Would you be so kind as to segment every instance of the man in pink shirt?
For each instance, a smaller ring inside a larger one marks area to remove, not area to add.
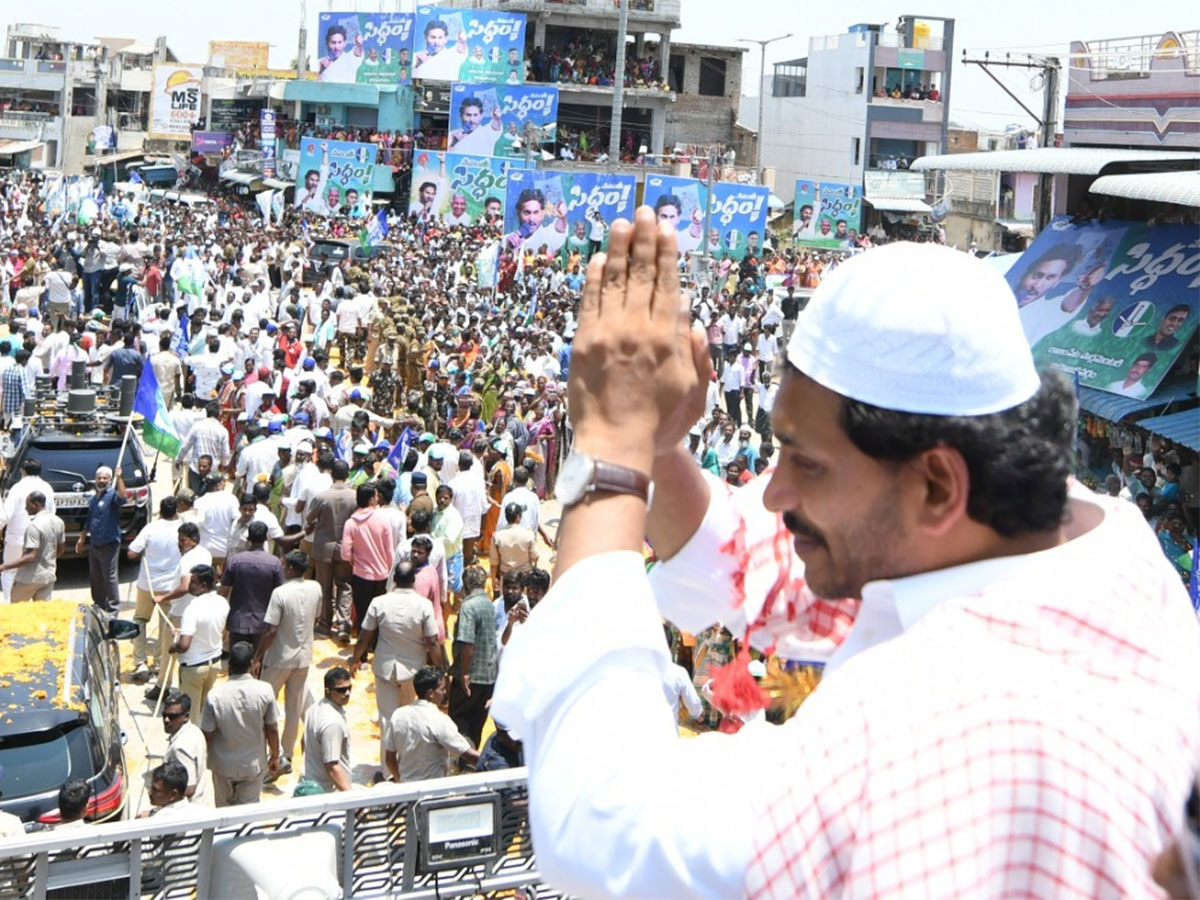
[[[443,586],[436,567],[430,564],[430,559],[433,549],[433,541],[429,535],[417,535],[412,539],[410,553],[411,562],[416,572],[413,591],[431,601],[438,630],[439,642],[446,639],[445,620],[442,606]]]
[[[395,532],[388,518],[379,514],[377,492],[373,484],[358,486],[356,494],[356,510],[346,522],[343,529],[341,555],[352,566],[351,587],[354,610],[354,627],[359,627],[372,599],[386,592],[387,581],[396,550]]]

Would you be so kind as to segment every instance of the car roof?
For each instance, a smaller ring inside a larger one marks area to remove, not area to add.
[[[80,652],[87,629],[97,627],[93,614],[78,604],[63,599],[40,602],[0,605],[0,735],[46,730],[77,719],[86,712],[83,700],[84,661]]]

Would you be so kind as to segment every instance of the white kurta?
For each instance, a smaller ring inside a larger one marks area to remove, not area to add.
[[[1199,627],[1179,581],[1135,509],[1119,501],[1079,491],[1073,496],[1068,543],[1041,553],[1001,559],[865,586],[861,612],[818,688],[786,726],[749,725],[737,733],[680,741],[662,687],[669,662],[656,607],[640,554],[617,552],[590,557],[565,573],[506,647],[491,711],[523,740],[530,773],[530,815],[540,871],[555,888],[577,895],[642,897],[835,896],[1156,895],[1149,861],[1174,838],[1200,746]],[[659,599],[689,631],[722,618],[735,634],[747,620],[762,619],[793,655],[833,650],[855,605],[806,600],[798,559],[778,557],[778,517],[718,495],[708,518],[683,552],[655,570]],[[744,592],[734,590],[739,561],[748,559]]]

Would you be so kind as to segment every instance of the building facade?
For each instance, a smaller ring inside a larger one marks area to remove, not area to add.
[[[1072,42],[1063,127],[1064,146],[1082,147],[1196,149],[1200,144],[1200,29],[1128,38]]]
[[[876,24],[857,24],[844,33],[810,39],[808,57],[777,63],[763,85],[763,165],[775,168],[775,192],[786,202],[792,202],[797,179],[864,186],[864,199],[878,212],[909,214],[926,206],[928,184],[904,169],[917,156],[943,152],[946,145],[954,43],[954,19],[902,15],[893,31]]]

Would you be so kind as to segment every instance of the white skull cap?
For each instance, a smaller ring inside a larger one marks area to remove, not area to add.
[[[1030,399],[1041,385],[1020,321],[1015,297],[1004,278],[988,265],[966,253],[938,245],[901,242],[870,250],[846,261],[821,282],[798,321],[787,348],[788,361],[812,380],[847,398],[891,410],[928,415],[975,416],[1005,411]]]

